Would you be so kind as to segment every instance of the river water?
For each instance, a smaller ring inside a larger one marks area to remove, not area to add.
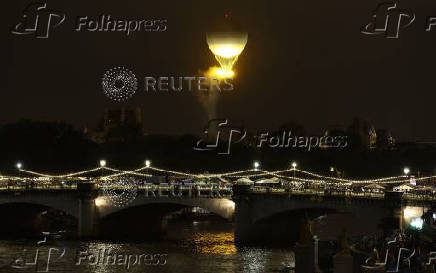
[[[153,242],[106,242],[100,241],[86,242],[47,238],[46,242],[42,242],[35,239],[29,240],[0,240],[0,273],[21,272],[72,272],[76,273],[95,272],[161,272],[193,273],[198,272],[218,272],[223,273],[230,272],[253,273],[260,272],[283,272],[287,268],[294,266],[294,254],[290,248],[244,247],[237,247],[234,242],[233,223],[209,221],[178,221],[168,223],[168,238]],[[45,237],[41,236],[41,240]]]

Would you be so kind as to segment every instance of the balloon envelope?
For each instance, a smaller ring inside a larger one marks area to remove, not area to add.
[[[244,32],[210,32],[212,33],[207,33],[206,37],[209,48],[215,56],[217,60],[220,64],[222,68],[225,72],[231,72],[233,66],[244,49],[248,39],[248,34]]]

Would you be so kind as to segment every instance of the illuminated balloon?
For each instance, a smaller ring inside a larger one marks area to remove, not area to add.
[[[239,56],[244,49],[248,39],[248,34],[244,32],[211,32],[206,34],[207,41],[209,48],[215,56],[215,57],[220,64],[223,74],[233,75],[232,68],[236,62]]]

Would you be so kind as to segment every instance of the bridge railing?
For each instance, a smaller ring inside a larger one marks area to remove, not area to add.
[[[365,198],[384,199],[384,192],[366,192],[354,190],[326,190],[322,188],[281,187],[259,186],[255,186],[250,189],[254,193],[286,194],[297,195],[337,196],[345,196],[355,198]],[[169,192],[173,191],[177,192],[182,191],[199,191],[202,193],[213,191],[218,191],[224,195],[231,195],[232,191],[232,185],[230,184],[223,185],[217,184],[200,184],[196,183],[176,184],[170,184],[162,183],[160,184],[143,184],[137,185],[137,190],[142,191],[159,191]],[[7,183],[0,183],[0,191],[16,191],[39,190],[73,190],[77,189],[77,183],[58,183],[54,184],[48,183],[15,183],[11,184]],[[415,192],[411,191],[403,193],[403,199],[415,201],[436,201],[436,193],[432,192]],[[121,186],[116,184],[105,186],[104,187],[96,183],[97,189],[101,189],[106,188],[123,190],[128,188],[130,186]]]
[[[23,184],[16,184],[10,185],[3,183],[1,184],[0,185],[0,191],[10,191],[41,190],[73,190],[77,189],[77,185],[75,184],[63,184],[65,185],[60,184],[56,185],[44,184],[27,185]]]
[[[326,190],[322,189],[302,188],[278,188],[258,186],[255,186],[250,190],[254,193],[263,193],[280,194],[303,195],[331,196],[345,196],[355,198],[363,198],[384,199],[384,192],[367,192],[352,190]],[[403,199],[409,200],[413,200],[420,201],[418,200],[429,201],[436,201],[436,193],[430,193],[422,194],[412,192],[408,192],[403,194]]]
[[[361,197],[384,198],[384,194],[382,193],[359,192],[355,191],[327,191],[323,189],[315,189],[309,188],[305,189],[299,188],[275,188],[261,187],[257,186],[252,188],[252,192],[257,193],[264,193],[281,194],[304,195],[332,196],[340,196]]]
[[[148,184],[146,185],[139,185],[138,188],[139,191],[143,191],[156,192],[156,191],[166,193],[164,194],[172,193],[176,194],[183,193],[184,196],[188,192],[194,195],[198,195],[198,192],[203,195],[209,194],[212,192],[216,193],[219,192],[219,195],[226,196],[231,196],[232,192],[232,186],[224,186],[216,184],[191,184],[187,185],[161,184],[158,185],[154,184]]]
[[[230,196],[232,193],[232,187],[228,185],[225,186],[216,184],[193,184],[185,185],[167,184],[144,184],[136,185],[136,190],[154,192],[158,191],[166,194],[172,192],[176,193],[182,192],[186,195],[185,193],[190,191],[194,193],[193,195],[198,195],[198,190],[202,195],[206,195],[212,191],[216,193],[217,191],[223,196]],[[0,183],[0,191],[31,191],[54,190],[52,191],[61,190],[73,190],[77,189],[77,183],[69,184],[35,184],[13,183],[15,184]],[[96,182],[96,189],[101,190],[107,189],[116,190],[126,190],[131,189],[132,185],[119,185],[115,184],[109,185],[101,185]]]
[[[424,200],[429,200],[436,201],[436,194],[421,194],[407,193],[403,195],[403,198],[411,200],[417,200],[415,201]]]

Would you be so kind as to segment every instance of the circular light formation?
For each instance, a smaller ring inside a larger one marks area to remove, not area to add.
[[[410,173],[410,169],[407,167],[405,167],[403,171],[405,175],[408,175]]]
[[[145,162],[145,166],[148,167],[152,166],[151,165],[151,161],[150,160],[146,160]]]
[[[255,161],[254,164],[253,163],[255,169],[259,168],[260,167],[260,163],[257,161]]]
[[[297,167],[297,163],[294,161],[295,162],[291,162],[293,163],[291,164],[294,169]]]
[[[99,164],[100,164],[101,167],[105,167],[106,165],[106,160],[100,160]]]
[[[22,167],[22,163],[20,162],[19,161],[16,165],[17,169],[21,169]]]
[[[103,91],[108,98],[118,102],[124,102],[134,95],[136,91],[138,86],[138,82],[136,77],[134,73],[130,70],[123,67],[116,67],[106,71],[102,79],[102,85]]]
[[[103,196],[100,196],[106,200],[107,200],[109,204],[118,207],[123,207],[129,204],[136,198],[137,194],[137,186],[133,178],[125,176],[115,179],[109,180],[102,183],[100,186],[101,187]]]

